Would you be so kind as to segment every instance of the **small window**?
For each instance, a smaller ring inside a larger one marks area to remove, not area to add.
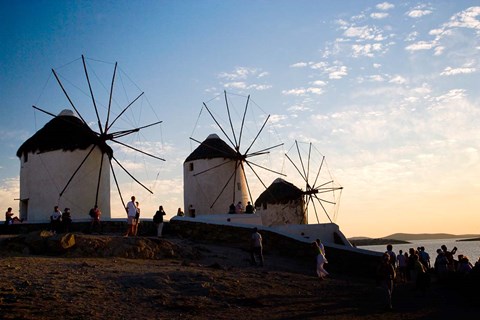
[[[262,203],[263,210],[266,210],[267,208],[267,203],[265,202],[266,203]]]
[[[189,171],[193,171],[194,169],[194,164],[193,163],[189,163]]]
[[[241,189],[241,183],[237,182],[237,190],[240,191]]]

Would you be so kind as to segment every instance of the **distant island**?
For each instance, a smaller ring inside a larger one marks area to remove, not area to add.
[[[355,246],[383,245],[392,244],[406,244],[410,243],[409,240],[415,241],[418,240],[443,239],[450,239],[461,238],[463,239],[458,241],[480,241],[480,235],[476,234],[466,234],[458,235],[443,233],[424,233],[420,234],[400,233],[396,233],[380,238],[358,237],[354,237],[347,239]]]

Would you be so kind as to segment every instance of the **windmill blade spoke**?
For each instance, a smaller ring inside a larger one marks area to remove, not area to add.
[[[328,212],[323,204],[323,202],[332,203],[330,202],[319,198],[315,195],[313,196],[317,199],[323,210],[326,215],[331,223],[333,222],[330,217],[328,213]]]
[[[315,186],[318,180],[321,170],[322,170],[325,159],[325,156],[323,156],[322,159],[320,166],[313,184],[313,186]]]
[[[312,205],[313,206],[317,221],[317,223],[320,223],[319,216],[318,218],[318,214],[315,204],[316,203],[312,200],[314,199],[311,199]],[[310,195],[309,197],[311,198],[312,196]]]
[[[111,141],[124,146],[131,149],[141,153],[143,154],[159,160],[165,161],[165,159],[158,157],[152,154],[146,152],[139,149],[126,144],[117,140],[113,139],[111,139]]]
[[[97,145],[93,145],[89,152],[87,154],[72,175],[65,186],[62,190],[59,195],[61,197],[73,179],[83,165],[89,157],[93,151],[96,146]]]
[[[241,168],[244,175],[248,193],[249,194],[249,198],[252,203],[254,203],[253,198],[251,192],[251,190],[249,186],[248,180],[246,178],[246,174],[245,169],[243,163],[244,162],[240,162]]]
[[[309,146],[308,158],[307,165],[307,175],[306,173],[307,182],[309,180],[310,168],[311,150],[312,148],[312,143],[310,143]]]
[[[285,154],[285,155],[287,158],[292,164],[303,179],[307,184],[308,182],[306,179],[306,178],[297,166],[293,161],[288,155],[289,154]]]
[[[105,155],[102,151],[102,153],[100,165],[98,177],[97,184],[96,194],[95,203],[96,207],[98,204],[98,198],[100,186],[102,172],[103,164],[104,155]]]
[[[239,140],[239,145],[241,144],[241,140],[243,132],[243,131],[245,120],[246,115],[250,98],[250,95],[248,95],[244,112],[241,125]]]
[[[268,115],[262,126],[257,134],[253,140],[250,145],[247,149],[245,153],[246,154],[248,154],[249,151],[254,144],[258,138],[260,134],[263,130],[270,117],[270,115]]]
[[[265,152],[267,151],[284,145],[284,143],[280,143],[280,144],[260,150],[246,155],[248,157],[252,156],[261,155],[269,153],[270,152]]]
[[[305,170],[305,169],[302,157],[299,149],[298,142],[299,141],[295,141],[296,148],[297,150],[301,165],[303,171],[303,175],[305,178],[305,180],[308,186],[308,176]]]
[[[115,172],[113,168],[113,166],[110,158],[108,158],[109,160],[111,171],[114,178],[115,183],[122,203],[122,206],[125,207],[125,203],[123,199],[122,195],[118,182]]]
[[[131,174],[130,173],[126,168],[124,168],[116,158],[112,156],[113,160],[129,175],[132,179],[145,189],[152,194],[153,194],[153,192],[138,180]]]
[[[318,193],[325,193],[332,192],[337,190],[341,190],[344,188],[342,187],[330,187],[328,188],[319,188],[315,189],[318,190]]]
[[[105,132],[107,132],[109,119],[110,115],[112,98],[114,86],[114,83],[116,75],[117,66],[117,62],[115,62],[114,70],[112,78],[109,101],[107,114],[107,118],[105,124]]]
[[[109,134],[111,135],[115,138],[121,137],[134,133],[138,132],[143,129],[146,128],[162,123],[164,121],[158,121],[147,125],[136,128],[131,129],[127,130],[117,131]]]
[[[229,163],[233,161],[234,160],[229,160],[227,161],[212,167],[204,170],[193,175],[194,176],[196,176],[212,170],[222,166]]]
[[[120,197],[120,199],[122,203],[122,207],[125,208],[126,206],[124,201],[122,195],[118,182],[115,172],[113,168],[113,166],[110,158],[108,158],[109,160],[111,171],[114,178],[115,183]]]
[[[262,166],[250,161],[246,161],[247,163],[255,166],[268,171],[279,175],[282,176],[286,176],[286,174],[281,173],[277,171],[270,169],[266,167]]]
[[[233,190],[232,198],[233,204],[235,201],[235,188],[237,181],[237,171],[239,166],[239,162],[240,161],[236,160],[235,167],[234,176],[233,185],[232,192]],[[240,162],[241,164],[241,161]]]
[[[235,132],[232,121],[230,111],[227,97],[227,93],[225,89],[224,92],[224,94],[227,111],[228,116],[230,125],[234,139],[235,143],[235,146],[238,147],[240,143],[240,142],[237,143],[236,135]],[[240,136],[241,138],[241,133]]]
[[[250,163],[251,162],[246,161],[246,163],[250,168],[255,175],[264,187],[266,189],[268,189],[264,182],[263,181],[257,173],[253,168]]]
[[[89,77],[89,76],[85,60],[83,53],[82,56],[81,56],[85,74],[89,89],[91,97],[95,111],[96,115],[100,133],[103,133],[103,129],[101,123],[100,117],[98,111],[98,110],[94,96],[93,91]]]
[[[143,91],[142,93],[138,95],[135,99],[126,106],[121,112],[111,123],[107,128],[105,131],[105,132],[109,132],[108,131],[113,125],[122,115],[125,111],[139,99],[144,93]]]
[[[63,92],[70,104],[76,112],[77,114],[83,122],[84,123],[86,124],[87,123],[83,118],[73,103],[71,99],[65,89],[57,74],[53,68],[52,71],[55,77]]]
[[[211,204],[210,208],[214,208],[213,207],[217,201],[223,193],[227,187],[233,177],[233,176],[236,172],[236,167],[233,173],[232,173],[227,181],[216,198],[212,204]]]
[[[203,103],[206,109],[214,121],[222,132],[232,145],[236,150],[237,146],[230,138],[226,133],[223,128],[213,115],[206,104],[204,103]]]

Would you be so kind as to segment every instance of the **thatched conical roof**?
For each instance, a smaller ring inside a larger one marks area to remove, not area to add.
[[[223,158],[227,158],[234,159],[238,156],[235,150],[228,145],[215,134],[211,134],[186,158],[185,162],[202,159]]]
[[[277,178],[257,199],[255,202],[255,207],[260,207],[264,203],[277,204],[281,203],[283,204],[292,201],[302,199],[303,191],[295,186],[291,183],[284,180],[280,178]]]
[[[25,156],[29,153],[40,153],[57,150],[72,151],[79,149],[84,150],[93,145],[98,145],[102,151],[106,153],[112,158],[113,150],[103,141],[99,137],[94,131],[70,110],[63,110],[58,116],[54,118],[21,145],[17,152],[17,157]]]

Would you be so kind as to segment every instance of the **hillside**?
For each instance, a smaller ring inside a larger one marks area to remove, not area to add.
[[[445,233],[424,233],[420,234],[402,233],[397,233],[382,237],[385,239],[392,239],[408,241],[411,240],[420,240],[441,239],[464,238],[476,238],[480,237],[480,235],[478,234],[467,234],[457,235]]]

